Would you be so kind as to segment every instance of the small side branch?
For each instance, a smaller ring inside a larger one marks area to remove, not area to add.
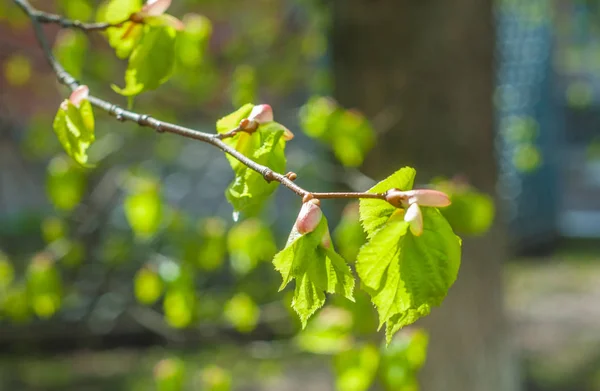
[[[117,105],[97,97],[91,95],[87,98],[93,106],[107,113],[122,122],[127,121],[134,122],[141,126],[151,128],[160,133],[170,133],[196,140],[215,146],[236,159],[249,168],[260,174],[269,182],[276,181],[303,198],[330,199],[354,199],[365,198],[386,200],[386,195],[382,193],[352,192],[341,192],[317,193],[308,191],[294,183],[295,176],[286,175],[275,172],[268,167],[260,164],[249,158],[228,145],[221,140],[234,136],[244,129],[238,127],[228,132],[220,134],[207,133],[172,123],[164,122],[145,114],[140,114],[123,108]],[[67,72],[54,56],[42,27],[41,23],[55,23],[63,27],[79,29],[87,31],[102,30],[110,27],[119,26],[103,23],[86,23],[43,12],[36,9],[26,0],[13,0],[25,12],[30,19],[38,42],[47,60],[60,82],[72,90],[76,89],[80,84],[72,75]]]

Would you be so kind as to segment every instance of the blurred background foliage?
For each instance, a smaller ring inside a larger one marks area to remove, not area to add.
[[[355,305],[333,297],[303,330],[290,307],[290,291],[277,292],[280,281],[271,264],[272,256],[284,243],[301,203],[295,196],[279,190],[258,218],[235,217],[223,194],[233,174],[221,153],[205,145],[169,135],[160,135],[97,113],[97,140],[90,153],[95,169],[82,169],[64,155],[50,127],[57,108],[66,94],[49,71],[31,33],[29,21],[10,1],[0,2],[0,352],[0,390],[201,390],[263,389],[416,390],[416,375],[425,360],[428,338],[421,329],[408,329],[383,350],[376,317],[367,296],[358,291]],[[181,18],[186,26],[175,46],[176,72],[168,83],[135,99],[135,110],[212,133],[217,119],[248,102],[272,104],[276,119],[297,135],[287,148],[288,168],[297,173],[304,186],[316,190],[365,190],[375,182],[358,170],[386,127],[381,118],[370,118],[333,100],[328,31],[332,20],[328,2],[313,0],[184,0],[175,2],[168,12]],[[495,101],[498,114],[498,139],[504,209],[497,213],[512,224],[511,234],[518,239],[534,220],[526,211],[542,209],[536,216],[552,216],[555,206],[542,203],[527,185],[551,195],[537,180],[548,180],[560,154],[550,149],[551,123],[571,123],[566,139],[584,148],[586,170],[597,174],[600,148],[593,115],[597,107],[599,58],[598,5],[591,0],[499,0],[499,69]],[[529,264],[508,267],[508,307],[525,324],[520,342],[528,354],[523,363],[532,390],[597,390],[598,366],[568,366],[594,336],[574,327],[573,343],[559,345],[559,354],[535,342],[543,325],[532,320],[531,310],[541,299],[554,300],[562,292],[569,307],[593,311],[597,289],[593,280],[598,248],[592,245],[569,247],[558,257],[575,262],[570,270],[557,261],[542,271]],[[115,55],[104,36],[47,27],[55,54],[65,67],[98,95],[125,106],[127,101],[112,91],[111,84],[121,85],[126,64]],[[458,235],[482,235],[497,215],[493,200],[459,175],[422,184],[448,192],[454,204],[443,211]],[[525,65],[542,61],[550,31],[556,31],[552,73],[564,118],[548,117],[562,112],[524,103],[523,79],[534,80]],[[357,203],[327,202],[322,206],[330,221],[336,249],[352,264],[365,237],[357,218]],[[37,0],[34,6],[80,20],[96,20],[99,0]],[[583,191],[564,182],[565,211]],[[559,292],[549,293],[549,286],[560,286]],[[541,222],[554,233],[555,225]]]

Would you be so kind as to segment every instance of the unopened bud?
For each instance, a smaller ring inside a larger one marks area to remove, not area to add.
[[[85,85],[80,85],[72,92],[69,98],[69,100],[74,106],[79,107],[82,101],[88,98],[89,94],[89,88]]]
[[[412,204],[416,203],[422,206],[435,207],[444,207],[449,206],[451,202],[448,196],[444,193],[440,191],[427,189],[420,189],[418,190],[414,190],[406,191],[405,193],[408,197],[408,204]]]
[[[248,119],[244,119],[240,121],[239,126],[240,130],[241,130],[248,133],[252,133],[258,129],[259,125],[259,123],[255,120]]]
[[[385,200],[397,208],[409,205],[408,204],[408,198],[407,192],[402,191],[396,188],[388,190],[385,194]]]
[[[289,172],[285,174],[285,178],[286,176],[289,180],[294,181],[297,179],[297,174],[293,172]]]
[[[270,122],[274,120],[273,111],[270,105],[266,104],[259,105],[255,105],[247,119],[251,120],[255,120],[259,123],[263,123]]]
[[[420,209],[418,204],[414,203],[414,204],[410,205],[406,211],[404,216],[404,220],[409,223],[410,231],[411,229],[412,234],[416,236],[420,236],[423,232],[423,217]]]
[[[315,230],[320,222],[322,218],[322,212],[319,206],[318,200],[311,199],[307,202],[303,203],[302,207],[297,218],[295,225],[297,230],[300,234],[304,234],[309,233]]]
[[[169,8],[171,4],[171,0],[148,0],[142,8],[141,12],[147,16],[157,16],[161,15]]]

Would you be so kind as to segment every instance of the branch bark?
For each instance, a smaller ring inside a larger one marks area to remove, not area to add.
[[[385,200],[385,193],[349,192],[329,192],[325,193],[311,192],[297,185],[286,175],[275,172],[271,169],[254,161],[223,142],[225,138],[232,137],[239,132],[239,127],[224,134],[215,134],[207,133],[179,125],[162,121],[148,115],[134,112],[92,95],[89,95],[88,100],[95,107],[109,114],[119,121],[123,122],[127,121],[134,122],[141,126],[151,128],[160,133],[170,133],[196,140],[215,146],[236,159],[249,168],[262,175],[267,182],[276,181],[306,200],[311,198],[322,199],[347,199],[372,198]],[[54,23],[66,28],[74,28],[87,31],[102,30],[110,27],[117,26],[104,23],[84,23],[80,21],[67,19],[58,15],[42,12],[33,7],[28,0],[13,0],[24,11],[31,21],[36,38],[46,59],[56,75],[59,82],[74,91],[81,83],[67,72],[53,54],[45,33],[42,27],[42,23]]]

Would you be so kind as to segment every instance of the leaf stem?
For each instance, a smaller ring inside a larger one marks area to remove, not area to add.
[[[106,100],[90,95],[88,99],[92,105],[114,117],[119,121],[123,122],[127,121],[134,122],[141,126],[151,128],[160,133],[165,132],[196,140],[215,146],[236,159],[249,168],[262,175],[267,182],[276,181],[301,197],[312,195],[308,198],[325,199],[354,199],[365,198],[385,200],[385,193],[349,192],[311,192],[294,183],[290,178],[254,161],[228,145],[221,140],[234,136],[241,131],[240,126],[228,132],[220,134],[207,133],[179,125],[161,121],[146,114],[140,114],[123,108]],[[52,68],[59,82],[74,90],[81,84],[71,75],[67,72],[53,54],[44,31],[41,26],[42,23],[56,23],[62,27],[79,29],[87,31],[102,30],[111,27],[118,26],[105,23],[84,23],[79,21],[67,19],[60,16],[39,11],[32,6],[28,0],[13,0],[17,5],[25,12],[31,21],[36,37],[45,57]]]

